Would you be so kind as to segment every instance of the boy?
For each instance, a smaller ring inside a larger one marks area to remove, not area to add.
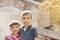
[[[22,12],[21,18],[24,25],[21,29],[20,31],[21,37],[22,39],[20,40],[38,40],[38,34],[36,28],[33,28],[31,24],[32,20],[32,12],[27,10],[26,10]]]
[[[21,40],[21,38],[19,34],[18,33],[20,29],[20,23],[19,22],[15,20],[14,22],[13,20],[10,24],[10,31],[12,32],[11,35],[6,36],[5,39],[6,40]]]

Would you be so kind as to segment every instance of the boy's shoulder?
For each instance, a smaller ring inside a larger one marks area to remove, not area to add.
[[[31,27],[31,30],[35,31],[36,29],[37,31],[36,27]]]
[[[31,26],[31,30],[33,31],[37,31],[37,28],[35,26]]]
[[[32,24],[31,29],[36,29],[36,26],[33,26]]]
[[[10,35],[5,36],[5,38],[8,38],[12,37],[12,34],[8,34]]]

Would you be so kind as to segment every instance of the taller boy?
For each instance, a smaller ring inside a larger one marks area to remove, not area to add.
[[[21,29],[20,32],[22,40],[38,40],[38,33],[35,27],[34,29],[31,24],[32,20],[32,12],[28,10],[26,10],[22,12],[22,14],[21,18],[24,25]]]

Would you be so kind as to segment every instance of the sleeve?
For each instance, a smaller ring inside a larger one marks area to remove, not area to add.
[[[37,37],[38,37],[38,33],[36,28],[34,28],[33,27],[32,32],[34,38]]]
[[[8,36],[7,37],[6,35],[5,40],[8,40]]]

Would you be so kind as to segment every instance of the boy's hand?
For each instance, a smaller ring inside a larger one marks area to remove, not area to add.
[[[39,38],[37,37],[35,37],[34,40],[39,40]]]

